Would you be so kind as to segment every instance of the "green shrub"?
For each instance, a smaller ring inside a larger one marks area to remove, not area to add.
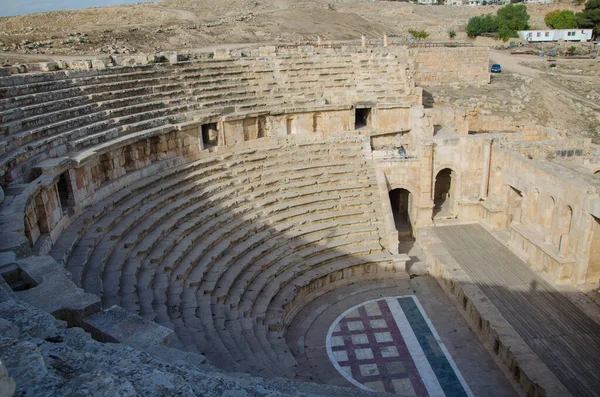
[[[456,37],[456,34],[455,30],[451,29],[449,30],[448,31],[448,35],[450,39],[452,39]]]
[[[426,39],[428,36],[429,38],[429,33],[427,31],[423,30],[421,30],[409,29],[408,31],[410,35],[411,34],[413,38],[418,39]]]

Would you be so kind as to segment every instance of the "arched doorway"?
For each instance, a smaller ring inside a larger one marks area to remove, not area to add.
[[[410,209],[412,206],[412,197],[409,191],[401,188],[390,190],[389,197],[395,222],[396,229],[398,232],[399,239],[409,238],[412,237],[412,229],[410,217]]]
[[[452,203],[453,199],[452,188],[453,171],[449,168],[446,168],[439,171],[435,179],[434,192],[434,203],[433,216],[451,216],[453,212],[453,207]]]

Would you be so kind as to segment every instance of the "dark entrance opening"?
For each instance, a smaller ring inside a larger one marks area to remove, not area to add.
[[[411,195],[409,191],[405,189],[394,189],[389,192],[389,196],[395,223],[396,229],[398,233],[399,240],[409,238],[412,236],[412,229],[410,217],[411,199]]]
[[[366,127],[369,125],[370,118],[371,108],[359,108],[355,109],[355,129],[358,129]]]
[[[63,210],[74,205],[72,190],[71,184],[67,172],[61,174],[57,183],[57,187],[59,198],[60,203]]]
[[[201,126],[202,132],[202,140],[205,148],[213,147],[218,145],[218,134],[217,123],[208,123],[210,124],[205,124]]]
[[[448,168],[444,168],[438,173],[435,180],[434,193],[434,206],[433,213],[434,217],[438,214],[452,216],[451,194],[452,180],[452,170]]]

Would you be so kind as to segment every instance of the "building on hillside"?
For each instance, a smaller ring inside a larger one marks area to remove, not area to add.
[[[549,4],[553,2],[555,0],[524,0],[524,3],[527,4]]]
[[[577,42],[590,41],[592,38],[593,29],[554,29],[550,30],[531,30],[519,31],[519,36],[522,40],[530,42],[551,42],[560,40]]]
[[[446,0],[445,3],[445,5],[449,5],[460,6],[466,4],[466,0]]]
[[[433,5],[438,4],[438,0],[418,0],[418,4],[427,5]]]

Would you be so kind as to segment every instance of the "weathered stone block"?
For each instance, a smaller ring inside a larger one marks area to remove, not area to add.
[[[33,256],[16,262],[21,272],[23,280],[33,287],[16,293],[18,297],[66,322],[71,326],[81,326],[83,318],[101,310],[101,302],[99,297],[86,293],[72,282],[66,269],[60,265],[51,257],[37,257]]]
[[[28,241],[26,237],[19,233],[13,232],[5,232],[0,234],[0,252],[14,252],[16,258],[18,259],[26,257],[31,255],[31,249]]]
[[[84,328],[96,339],[105,342],[122,342],[140,348],[150,347],[155,345],[168,344],[174,336],[174,331],[147,320],[118,306],[117,305],[98,313],[85,319],[84,324]]]

